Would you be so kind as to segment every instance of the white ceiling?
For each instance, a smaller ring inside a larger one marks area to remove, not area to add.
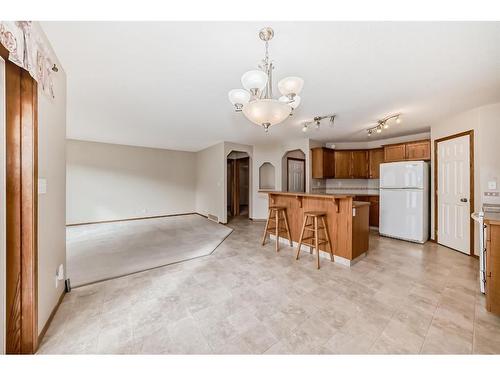
[[[268,143],[302,137],[331,142],[367,140],[365,129],[383,116],[397,112],[403,113],[403,122],[383,133],[382,137],[391,137],[426,131],[431,123],[446,116],[477,106],[500,101],[500,22],[427,23],[423,22],[162,22],[41,22],[67,74],[68,94],[67,138],[195,151],[221,141],[237,142],[247,144]],[[229,89],[241,87],[240,78],[245,71],[255,68],[263,56],[264,46],[257,35],[259,28],[269,25],[275,29],[275,36],[270,45],[271,58],[275,61],[274,81],[290,75],[300,75],[305,81],[301,104],[294,117],[272,128],[267,136],[262,129],[234,112],[227,98]],[[314,116],[331,113],[338,114],[334,129],[328,127],[328,121],[319,131],[313,130],[304,135],[301,131],[301,122]]]

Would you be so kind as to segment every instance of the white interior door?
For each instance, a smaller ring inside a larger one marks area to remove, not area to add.
[[[467,135],[440,142],[438,142],[438,184],[437,188],[438,202],[438,243],[460,251],[469,255],[470,237],[470,160],[469,135]]]
[[[304,186],[305,178],[305,160],[290,159],[290,157],[287,161],[288,167],[288,191],[293,192],[305,192],[305,184]]]

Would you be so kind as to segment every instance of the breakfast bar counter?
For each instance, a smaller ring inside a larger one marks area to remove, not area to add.
[[[350,266],[359,257],[367,252],[369,247],[369,202],[356,202],[353,195],[320,193],[304,193],[273,191],[263,190],[259,192],[268,194],[268,203],[270,207],[276,205],[286,207],[286,213],[289,223],[291,236],[295,246],[298,244],[305,211],[324,211],[326,215],[327,227],[332,244],[335,261]],[[320,245],[320,249],[328,256],[329,252],[325,245]]]

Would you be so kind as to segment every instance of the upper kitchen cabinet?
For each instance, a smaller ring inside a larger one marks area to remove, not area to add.
[[[384,162],[384,157],[385,157],[383,148],[378,148],[376,149],[370,149],[369,152],[369,176],[367,176],[371,179],[378,179],[380,176],[380,164]]]
[[[424,141],[410,142],[406,144],[406,160],[430,160],[431,153],[430,148],[430,140],[422,140]]]
[[[335,153],[333,149],[321,147],[311,149],[312,161],[312,178],[324,179],[325,178],[335,178]]]
[[[335,151],[334,157],[335,169],[335,177],[340,179],[345,178],[351,178],[351,151]]]
[[[385,162],[390,162],[410,160],[430,160],[430,140],[419,140],[421,141],[416,141],[397,144],[385,145],[384,148],[384,156]]]
[[[406,156],[406,144],[402,143],[404,144],[398,144],[388,145],[384,146],[384,158],[385,162],[401,161],[405,160]]]
[[[343,179],[356,178],[368,178],[368,158],[369,154],[367,150],[344,150],[342,151],[335,151],[335,178]]]
[[[361,179],[365,179],[369,177],[369,152],[366,150],[358,150],[352,151],[351,162],[351,178]]]

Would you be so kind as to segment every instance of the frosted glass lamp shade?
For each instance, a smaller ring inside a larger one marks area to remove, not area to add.
[[[289,98],[285,96],[281,96],[279,99],[280,102],[283,102],[288,104],[292,109],[295,109],[300,105],[301,97],[297,95],[295,96],[294,96],[293,100],[291,103]]]
[[[293,95],[298,95],[301,91],[303,87],[304,83],[303,79],[302,79],[298,77],[286,77],[278,82],[278,88],[282,95],[286,96]]]
[[[279,123],[287,119],[291,111],[290,105],[273,99],[263,99],[250,102],[243,107],[243,114],[252,122],[259,125],[269,124],[271,126]]]
[[[244,105],[248,103],[250,99],[251,96],[249,92],[245,90],[241,89],[234,89],[229,91],[228,96],[230,102],[234,105],[241,104],[239,105]]]
[[[249,91],[256,89],[261,90],[266,86],[268,78],[265,72],[258,70],[252,70],[243,74],[241,81],[244,88]]]

